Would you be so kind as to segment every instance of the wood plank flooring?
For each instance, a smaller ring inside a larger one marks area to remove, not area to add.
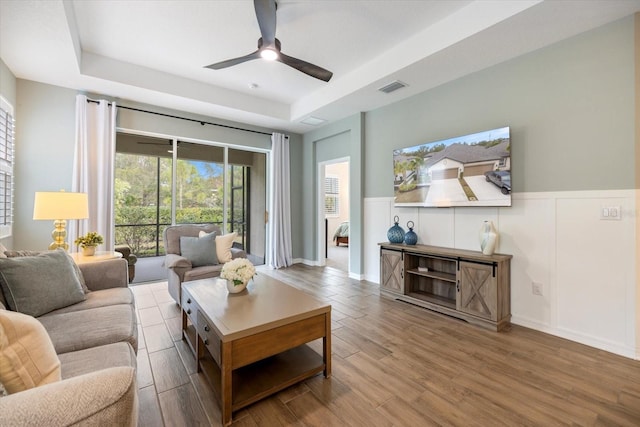
[[[640,426],[640,362],[518,326],[501,333],[492,332],[404,303],[379,297],[377,284],[349,279],[346,273],[336,269],[296,265],[282,270],[258,269],[259,274],[267,274],[332,304],[332,352],[333,374],[329,380],[319,375],[235,413],[233,426],[521,426]],[[139,426],[220,426],[220,411],[214,402],[211,388],[201,374],[197,374],[195,358],[180,337],[180,309],[167,293],[166,283],[133,286],[139,318],[140,348],[138,354]],[[311,346],[321,354],[321,340]]]

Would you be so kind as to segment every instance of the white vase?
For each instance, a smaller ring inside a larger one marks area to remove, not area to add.
[[[235,285],[233,281],[234,280],[226,280],[226,284],[228,292],[231,293],[239,293],[246,289],[247,283],[244,283],[239,285]]]
[[[96,251],[96,246],[86,246],[82,248],[82,255],[85,256],[94,256]]]
[[[487,255],[491,255],[494,253],[497,243],[498,235],[492,222],[490,221],[484,221],[484,222],[480,230],[479,237],[480,247],[483,254]]]

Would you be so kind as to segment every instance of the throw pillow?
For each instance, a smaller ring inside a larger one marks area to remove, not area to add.
[[[30,316],[5,310],[0,310],[0,381],[10,394],[61,380],[61,369],[60,362],[53,345],[45,329],[39,321]]]
[[[216,253],[215,233],[206,234],[202,237],[198,237],[180,236],[180,249],[182,256],[191,261],[193,267],[213,265],[219,264],[219,263]]]
[[[231,249],[235,239],[237,236],[237,232],[233,232],[222,236],[217,236],[215,240],[216,246],[217,256],[220,263],[225,263],[231,261],[232,257]]]
[[[5,250],[4,255],[9,258],[28,256],[34,256],[42,254],[48,252],[45,251],[19,250]],[[84,277],[78,265],[73,261],[74,270],[85,294],[91,292],[86,285]],[[74,259],[70,258],[72,261]]]
[[[47,252],[34,256],[0,259],[0,284],[8,306],[12,310],[27,314],[36,317],[54,310],[68,306],[82,301],[86,298],[75,270],[75,264],[68,254],[63,250],[56,250]]]

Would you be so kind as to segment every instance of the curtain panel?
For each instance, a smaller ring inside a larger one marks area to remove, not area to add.
[[[89,218],[70,225],[69,234],[70,245],[79,236],[91,231],[95,231],[104,236],[104,243],[103,250],[112,251],[114,247],[114,226],[115,222],[114,213],[114,173],[117,108],[115,102],[110,102],[103,100],[89,102],[85,95],[76,95],[76,137],[73,169],[72,192],[84,192],[88,194],[89,204]]]
[[[289,150],[289,136],[278,133],[272,133],[272,152],[270,169],[272,186],[270,205],[270,217],[271,225],[270,229],[268,253],[269,266],[274,269],[292,265],[291,217],[290,200],[290,173]]]

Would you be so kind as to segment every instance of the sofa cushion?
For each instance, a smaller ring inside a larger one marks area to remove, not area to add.
[[[225,263],[231,261],[232,257],[232,253],[231,250],[234,240],[237,236],[237,232],[233,232],[225,235],[217,236],[215,240],[216,245],[217,257],[220,263]]]
[[[61,369],[60,362],[53,345],[44,327],[33,317],[24,314],[4,310],[0,310],[0,380],[9,393],[14,393],[61,380]]]
[[[211,233],[207,233],[201,232],[200,237],[182,236],[180,238],[180,248],[182,256],[191,261],[192,266],[195,267],[219,264],[216,252],[216,237],[215,232]]]
[[[61,313],[65,313],[78,311],[121,304],[134,304],[133,292],[128,288],[108,288],[101,290],[93,291],[86,295],[86,299],[80,302],[51,312],[45,315],[46,316]]]
[[[49,334],[57,353],[60,354],[118,342],[128,342],[137,353],[137,331],[135,310],[133,305],[121,304],[104,307],[99,307],[89,310],[83,310],[65,313],[50,313],[38,319],[43,325]]]
[[[50,251],[43,251],[21,250],[5,250],[4,253],[5,257],[11,258],[29,256],[36,256]],[[73,261],[73,266],[84,292],[86,293],[90,292],[86,285],[82,272],[77,264]]]
[[[59,355],[63,380],[103,369],[120,366],[136,368],[137,362],[135,353],[130,344],[124,342],[120,342],[67,353]]]
[[[34,256],[0,259],[0,284],[9,309],[37,317],[48,312],[85,300],[85,295],[75,270],[75,264],[68,254],[62,250],[56,250]]]

